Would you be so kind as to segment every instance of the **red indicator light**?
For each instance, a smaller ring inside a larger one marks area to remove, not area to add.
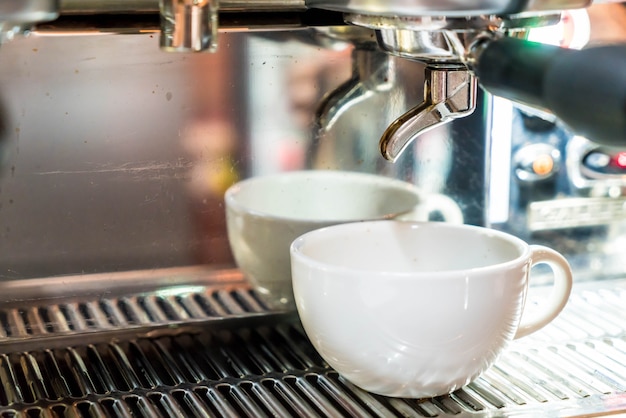
[[[626,168],[626,152],[618,152],[620,153],[616,154],[614,158],[616,163],[618,167],[622,168]]]

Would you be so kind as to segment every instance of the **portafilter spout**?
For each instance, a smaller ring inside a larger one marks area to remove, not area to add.
[[[357,104],[362,102],[376,94],[387,92],[394,86],[396,75],[392,56],[379,49],[375,42],[357,42],[352,52],[352,74],[351,78],[323,97],[317,108],[314,119],[313,136],[314,140],[320,138],[331,129],[340,116]]]
[[[464,65],[448,65],[444,66],[426,66],[425,73],[424,101],[395,120],[384,132],[380,141],[380,149],[383,156],[394,163],[407,146],[416,138],[424,132],[447,123],[457,118],[464,117],[472,113],[475,109],[477,84],[474,76]]]
[[[345,20],[353,24],[366,27],[375,31],[379,48],[390,54],[426,64],[424,75],[424,98],[422,102],[399,117],[385,130],[380,140],[380,150],[385,159],[395,162],[414,139],[426,132],[456,119],[471,115],[476,107],[477,81],[467,64],[468,52],[473,44],[502,26],[502,19],[496,17],[452,18],[445,17],[411,16],[398,17],[355,14],[348,14]]]
[[[334,30],[329,33],[316,31],[324,36],[318,39],[352,45],[351,58],[352,68],[351,77],[323,97],[316,109],[311,130],[311,140],[307,154],[311,165],[319,153],[319,148],[326,135],[341,117],[357,105],[366,101],[374,96],[387,93],[397,86],[397,70],[393,56],[384,51],[378,46],[373,31],[356,26],[349,26],[342,30]]]

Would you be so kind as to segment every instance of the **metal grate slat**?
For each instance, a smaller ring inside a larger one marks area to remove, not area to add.
[[[262,382],[243,382],[239,384],[241,390],[245,391],[264,412],[264,414],[271,416],[289,416],[289,413],[276,397],[272,395],[272,394]]]
[[[6,313],[6,324],[4,328],[8,330],[7,334],[18,337],[27,336],[29,332],[24,322],[19,310],[12,310]]]
[[[46,332],[46,328],[45,321],[40,317],[39,310],[35,307],[31,307],[27,309],[22,311],[21,310],[23,320],[29,330],[29,334],[36,335],[42,334]]]
[[[206,388],[199,388],[195,391],[203,402],[207,409],[217,416],[227,418],[239,418],[239,414],[222,393],[224,391],[228,392],[231,387],[227,384],[223,384],[218,386],[217,390]]]
[[[260,313],[268,311],[268,309],[262,302],[259,298],[254,297],[254,293],[246,289],[236,289],[231,293],[233,298],[243,307],[246,312],[253,312]]]
[[[43,364],[42,372],[43,378],[48,384],[51,390],[50,397],[54,399],[60,399],[70,397],[82,397],[84,394],[73,381],[71,373],[66,373],[62,370],[63,364],[55,356],[53,352],[49,350],[45,350],[39,357],[38,362]]]
[[[2,405],[5,406],[22,403],[24,399],[18,379],[10,358],[6,355],[0,355],[0,379],[2,383]]]
[[[486,404],[490,406],[488,409],[502,409],[508,406],[512,406],[505,396],[495,388],[492,388],[481,379],[478,379],[463,388],[468,391],[478,398],[483,400]]]
[[[211,295],[201,294],[196,294],[194,299],[196,303],[200,306],[204,313],[208,317],[227,317],[228,313]]]
[[[149,316],[139,305],[136,297],[123,297],[118,300],[118,307],[123,314],[126,318],[129,324],[151,324],[151,319]]]
[[[536,402],[545,402],[552,400],[550,394],[545,392],[541,386],[533,384],[531,377],[520,372],[519,373],[517,368],[508,366],[502,362],[497,363],[499,364],[493,366],[491,370],[501,378],[501,381],[505,381],[510,384],[511,383],[523,393],[526,397],[531,399]],[[528,374],[527,370],[523,371]]]
[[[233,376],[241,377],[241,374],[234,368],[234,364],[229,361],[227,356],[225,356],[223,351],[218,347],[219,343],[213,345],[213,341],[217,339],[207,335],[200,335],[192,337],[192,341],[196,344],[192,349],[191,347],[192,352],[198,353],[201,367],[209,376],[215,376],[215,380],[223,379]],[[205,349],[199,349],[205,346]]]
[[[74,416],[78,417],[101,418],[107,418],[106,412],[103,409],[99,404],[87,401],[80,401],[75,404],[73,410]],[[64,416],[73,416],[66,412]]]
[[[619,390],[624,392],[626,385],[626,363],[624,363],[624,358],[619,359],[616,361],[609,355],[608,350],[601,348],[606,345],[602,341],[598,342],[589,342],[579,343],[574,345],[570,345],[579,355],[587,359],[594,364],[598,365],[599,368],[602,368],[611,374],[616,382],[619,382],[620,387]]]
[[[419,406],[430,416],[435,416],[439,415],[438,410],[442,411],[447,414],[457,415],[465,410],[462,404],[458,403],[450,396],[446,395],[434,398],[430,401],[420,403]]]
[[[159,411],[160,416],[167,417],[184,417],[183,411],[177,403],[172,401],[171,397],[167,394],[159,392],[152,392],[147,394],[147,398],[150,402],[153,408]]]
[[[163,311],[157,302],[160,298],[153,296],[143,296],[138,298],[137,299],[137,305],[144,311],[148,318],[150,323],[163,323],[168,321],[167,314]]]
[[[592,303],[581,295],[574,294],[571,298],[576,302],[569,311],[569,316],[574,317],[578,320],[586,324],[590,323],[598,330],[594,337],[621,335],[624,330],[623,324],[617,323],[607,319],[612,318],[619,317],[619,313],[615,311],[614,315],[607,315],[607,309],[611,309],[610,305],[599,303],[598,304]]]
[[[263,408],[254,401],[254,398],[247,395],[246,391],[243,390],[242,386],[248,382],[243,381],[236,385],[220,386],[226,397],[239,413],[243,417],[255,418],[258,417],[260,418],[269,416]]]
[[[502,395],[501,400],[506,399],[507,405],[511,402],[515,405],[525,405],[528,403],[533,401],[532,397],[524,392],[523,389],[512,384],[494,370],[492,369],[488,373],[484,373],[477,381],[482,381],[492,389],[495,389],[492,392],[498,393]]]
[[[68,348],[56,353],[58,356],[64,358],[67,368],[73,377],[81,393],[88,394],[98,393],[98,391],[94,378],[87,367],[82,357],[72,348]]]
[[[470,394],[464,387],[450,394],[450,397],[454,399],[458,404],[462,406],[467,410],[471,412],[477,412],[485,410],[487,407],[475,397]]]
[[[59,305],[52,305],[50,306],[41,308],[46,314],[48,318],[48,322],[51,326],[53,332],[57,332],[62,333],[67,332],[71,330],[66,318],[63,314],[61,310]]]
[[[565,348],[559,347],[545,347],[538,351],[539,356],[544,362],[544,368],[555,370],[560,375],[563,382],[570,382],[574,390],[579,393],[583,393],[587,396],[594,394],[604,394],[611,393],[612,389],[594,377],[593,372],[585,368],[584,365],[579,365],[575,362],[572,363],[571,359],[564,357],[561,353],[565,352]]]
[[[515,375],[517,379],[525,380],[525,384],[537,390],[543,390],[551,400],[565,400],[576,394],[559,384],[560,379],[553,379],[547,371],[532,361],[529,357],[517,352],[511,352],[503,356],[502,361],[497,362],[502,367],[506,367],[509,373]]]
[[[138,386],[151,389],[164,384],[163,376],[157,372],[163,366],[157,362],[161,359],[154,359],[157,361],[151,361],[146,352],[142,348],[142,341],[131,341],[128,345],[128,349],[123,351],[115,344],[114,353],[122,359],[122,363],[126,366],[123,370],[127,370],[129,375],[138,377],[140,383]]]
[[[83,331],[87,330],[88,326],[83,316],[79,313],[78,304],[72,303],[60,305],[61,311],[66,320],[70,330],[77,331]]]
[[[548,380],[554,385],[564,388],[571,396],[588,397],[597,392],[594,390],[593,386],[589,386],[584,382],[579,381],[574,375],[545,359],[538,350],[533,350],[528,353],[515,353],[525,360],[530,365],[535,367],[546,375]]]
[[[161,311],[169,321],[177,321],[186,320],[190,318],[188,313],[183,306],[178,303],[175,296],[169,295],[171,296],[159,297],[155,297],[154,300],[156,304]]]
[[[333,382],[337,387],[342,389],[346,394],[354,399],[368,411],[368,416],[379,417],[387,417],[392,415],[392,412],[376,395],[360,390],[355,386],[341,377],[334,371],[326,374],[327,378]]]
[[[83,354],[87,364],[89,365],[90,377],[90,381],[97,385],[96,393],[110,393],[116,391],[124,391],[129,389],[133,385],[126,379],[120,379],[115,373],[118,369],[114,361],[109,361],[107,356],[107,362],[103,357],[100,351],[95,346],[91,345],[87,346]],[[78,362],[73,364],[78,364],[82,370],[82,365]],[[109,366],[114,367],[109,372]]]
[[[598,363],[593,359],[580,354],[577,349],[578,345],[568,344],[566,347],[559,350],[559,355],[571,362],[571,364],[577,364],[579,369],[580,369],[590,376],[592,376],[607,387],[604,393],[611,393],[617,391],[623,392],[626,388],[622,379],[610,370]]]
[[[390,398],[386,400],[390,409],[395,415],[405,417],[423,417],[429,415],[424,415],[424,411],[416,406],[412,407],[406,401],[401,399]]]
[[[211,295],[212,299],[220,306],[222,307],[223,311],[229,314],[242,314],[246,312],[246,309],[239,304],[237,300],[233,297],[230,291],[224,289],[216,292]]]
[[[189,313],[190,317],[195,318],[204,318],[206,315],[200,304],[196,301],[195,294],[190,294],[177,297],[177,302]]]
[[[128,406],[132,416],[137,417],[141,417],[148,418],[153,417],[155,418],[163,416],[159,411],[146,397],[133,395],[124,396],[123,398]]]
[[[96,301],[90,301],[83,304],[83,310],[86,316],[88,315],[91,320],[91,327],[99,329],[107,329],[112,328],[115,324],[115,320],[108,312],[103,310],[101,305]]]
[[[56,397],[52,396],[46,386],[46,381],[43,377],[39,364],[33,355],[29,353],[25,353],[19,357],[20,364],[24,379],[25,384],[21,387],[25,388],[24,393],[26,402],[33,402],[39,399],[49,399],[56,400]]]
[[[309,374],[306,379],[319,389],[316,389],[330,399],[344,411],[346,415],[357,417],[362,416],[366,416],[368,413],[361,403],[357,402],[352,394],[347,393],[334,381],[330,379],[324,374]]]
[[[107,417],[130,418],[132,417],[131,412],[127,405],[123,400],[109,397],[105,397],[100,400],[99,404],[104,411]]]
[[[319,410],[311,407],[311,405],[301,395],[295,387],[295,382],[297,378],[294,376],[285,376],[280,379],[272,380],[265,380],[264,384],[268,385],[273,394],[288,408],[290,414],[294,416],[307,417],[305,416],[316,417],[321,417],[325,415]]]
[[[175,353],[170,348],[166,347],[166,344],[171,347],[170,341],[163,339],[153,341],[154,350],[163,361],[163,366],[166,370],[167,373],[171,378],[175,386],[189,381],[195,381],[190,379],[189,375],[184,372],[190,368],[184,368],[185,364],[178,361],[174,358]]]
[[[207,418],[211,416],[207,410],[203,407],[201,402],[193,391],[178,389],[172,391],[172,398],[178,405],[183,417],[196,417]]]

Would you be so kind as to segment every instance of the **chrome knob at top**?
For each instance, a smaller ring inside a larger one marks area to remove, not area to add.
[[[160,44],[161,48],[167,51],[190,52],[214,51],[217,47],[218,21],[218,0],[160,0],[160,13],[161,21]]]

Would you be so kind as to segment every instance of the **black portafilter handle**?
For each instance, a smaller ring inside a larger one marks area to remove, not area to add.
[[[485,42],[478,57],[474,70],[482,86],[491,93],[505,98],[548,110],[569,126],[573,132],[600,144],[608,146],[626,146],[626,45],[610,45],[587,48],[579,51],[512,38],[503,38]]]

